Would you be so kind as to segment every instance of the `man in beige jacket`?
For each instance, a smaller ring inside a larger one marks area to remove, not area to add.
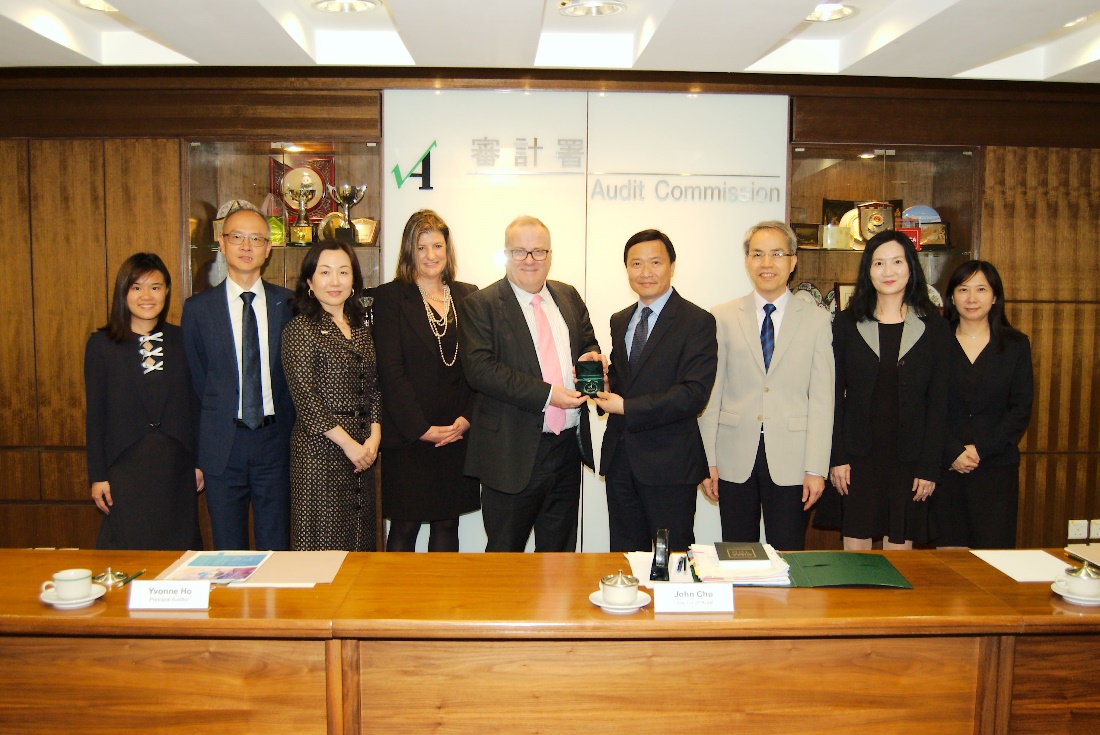
[[[718,340],[718,373],[708,406],[699,420],[711,476],[702,485],[707,496],[719,503],[724,541],[758,541],[761,510],[768,542],[778,550],[803,550],[809,509],[822,494],[829,463],[834,403],[834,368],[829,313],[792,295],[786,285],[796,263],[796,237],[787,224],[767,220],[751,227],[744,238],[745,264],[755,290],[745,297],[714,307]]]

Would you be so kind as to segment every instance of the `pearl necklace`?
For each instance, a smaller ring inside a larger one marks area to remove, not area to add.
[[[443,285],[443,297],[440,299],[430,298],[418,284],[430,328],[437,341],[440,356],[445,366],[451,367],[456,363],[458,352],[457,334],[454,354],[449,362],[445,356],[442,347],[441,338],[447,333],[449,325],[448,320],[448,315],[454,312],[454,320],[457,328],[457,313],[454,309],[449,286]],[[429,299],[443,303],[442,316],[437,316],[435,310],[428,304]]]

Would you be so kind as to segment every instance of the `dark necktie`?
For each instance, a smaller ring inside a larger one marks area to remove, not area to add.
[[[639,360],[648,337],[649,328],[648,323],[649,317],[652,312],[651,308],[647,306],[642,309],[641,316],[633,334],[631,347],[628,362],[631,367],[635,366]]]
[[[763,306],[765,315],[762,323],[760,337],[764,363],[766,372],[770,368],[770,364],[774,350],[775,340],[775,331],[772,319],[772,314],[776,309],[774,304],[768,303]]]
[[[256,429],[260,427],[263,421],[264,415],[260,366],[260,347],[258,323],[252,303],[256,293],[246,291],[240,295],[243,301],[242,338],[242,419],[249,428]]]

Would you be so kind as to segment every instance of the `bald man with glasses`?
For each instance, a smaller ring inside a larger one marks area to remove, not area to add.
[[[268,220],[248,204],[230,210],[224,220],[218,247],[226,260],[228,276],[223,282],[186,300],[181,321],[186,356],[194,388],[201,402],[198,436],[198,464],[206,479],[205,491],[215,549],[249,549],[248,517],[251,506],[255,547],[264,551],[289,549],[289,441],[295,413],[280,359],[282,329],[292,316],[288,301],[290,290],[261,281],[261,271],[271,251]]]
[[[578,360],[597,360],[606,368],[583,300],[573,286],[546,279],[553,261],[549,229],[538,219],[525,216],[516,219],[505,229],[506,277],[466,298],[459,307],[460,353],[466,380],[477,393],[468,438],[466,473],[482,482],[482,514],[488,541],[486,551],[523,551],[533,529],[536,552],[576,551],[582,462],[593,467],[587,398],[574,388],[573,365]]]

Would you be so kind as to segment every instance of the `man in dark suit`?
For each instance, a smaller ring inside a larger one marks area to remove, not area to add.
[[[194,388],[201,402],[197,461],[205,476],[207,501],[215,549],[248,549],[248,511],[251,503],[256,549],[286,550],[289,546],[289,438],[295,414],[281,363],[281,332],[292,315],[287,302],[290,290],[261,281],[261,270],[270,252],[269,227],[265,217],[248,207],[232,210],[225,218],[219,247],[227,262],[228,276],[222,283],[186,300],[181,321],[187,359]]]
[[[584,302],[573,286],[546,280],[552,261],[549,230],[534,217],[518,217],[505,229],[506,277],[466,298],[460,306],[459,330],[461,359],[467,381],[477,394],[472,414],[465,471],[482,482],[482,508],[488,551],[523,551],[533,528],[536,551],[574,551],[576,546],[582,460],[589,467],[593,466],[586,397],[574,388],[573,365],[578,359],[603,361]]]
[[[639,301],[611,317],[612,351],[608,391],[597,394],[596,404],[609,415],[601,456],[601,474],[605,474],[611,551],[650,550],[658,528],[668,528],[671,548],[686,550],[694,541],[694,516],[698,484],[708,477],[708,466],[697,420],[708,402],[717,369],[717,346],[714,316],[680,296],[671,286],[676,260],[675,248],[666,234],[656,230],[646,230],[629,237],[623,253],[630,285]]]

